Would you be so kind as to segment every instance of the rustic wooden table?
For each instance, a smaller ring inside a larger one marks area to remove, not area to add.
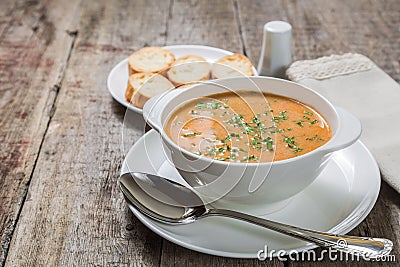
[[[124,155],[121,143],[121,134],[125,108],[112,99],[106,88],[106,78],[112,67],[135,50],[147,45],[198,44],[213,46],[245,54],[256,64],[259,56],[263,23],[273,20],[285,20],[293,24],[293,59],[309,59],[334,53],[357,52],[368,56],[394,79],[400,82],[400,5],[398,0],[384,1],[361,0],[265,1],[242,1],[238,0],[200,1],[169,0],[165,1],[138,0],[134,1],[81,0],[57,1],[43,0],[21,1],[4,1],[0,2],[0,175],[0,266],[94,266],[145,265],[179,266],[240,265],[308,266],[320,263],[246,260],[211,256],[186,249],[163,239],[150,231],[133,216],[126,206],[116,182]],[[400,197],[392,188],[383,182],[378,200],[372,212],[351,234],[386,237],[394,241],[396,262],[378,264],[393,266],[399,264],[400,229],[399,225]],[[138,114],[130,131],[131,142],[137,140],[143,133],[144,121]],[[338,266],[346,264],[325,259],[324,264]],[[350,262],[351,265],[364,266],[365,262]]]

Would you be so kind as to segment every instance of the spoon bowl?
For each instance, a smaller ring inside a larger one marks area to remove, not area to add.
[[[142,213],[151,218],[164,223],[173,224],[182,224],[194,222],[199,217],[208,211],[199,196],[188,188],[168,179],[164,179],[152,174],[136,173],[128,173],[121,176],[119,180],[119,186],[126,200]]]

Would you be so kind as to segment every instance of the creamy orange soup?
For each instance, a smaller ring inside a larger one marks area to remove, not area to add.
[[[185,104],[174,112],[168,122],[165,129],[169,137],[179,146],[191,152],[221,161],[242,162],[267,162],[287,159],[307,153],[321,146],[331,139],[332,133],[327,121],[313,108],[293,99],[277,95],[246,91],[238,91],[211,95],[193,100]]]

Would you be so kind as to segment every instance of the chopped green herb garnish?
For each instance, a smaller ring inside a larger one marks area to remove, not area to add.
[[[197,132],[194,132],[192,133],[183,134],[183,137],[193,137],[201,134]]]
[[[296,153],[300,152],[304,149],[297,147],[294,149],[293,148],[293,152]]]
[[[266,137],[268,138],[263,139],[263,142],[267,143],[265,142],[271,142],[274,140],[270,137]]]
[[[221,141],[224,143],[225,143],[230,140],[231,140],[231,136],[229,135],[225,137],[226,138]]]
[[[304,110],[303,113],[308,115],[313,116],[313,113],[310,112],[306,110]]]
[[[271,131],[271,133],[280,133],[284,132],[284,129],[278,129]]]
[[[287,112],[288,111],[282,111],[281,113],[280,111],[280,116],[282,119],[283,120],[287,120],[288,119]]]
[[[295,137],[292,137],[290,138],[286,136],[284,136],[283,142],[287,143],[289,148],[293,150],[294,153],[297,153],[303,150],[303,149],[298,147],[296,142],[294,140]]]
[[[249,127],[247,127],[244,129],[246,130],[241,133],[248,135],[252,132],[253,132],[253,128]]]
[[[244,156],[242,161],[246,161],[250,160],[257,161],[259,160],[259,158],[253,155],[245,157]]]
[[[288,111],[283,111],[279,113],[279,116],[276,116],[272,118],[272,121],[278,123],[282,120],[286,120],[288,119],[287,112]]]
[[[255,138],[251,138],[253,139],[251,143],[254,145],[258,144],[262,144],[260,143],[262,142],[255,140]]]
[[[295,137],[290,138],[286,136],[285,136],[283,141],[286,143],[290,144],[294,144],[295,143],[294,138]]]
[[[217,102],[213,102],[215,103],[198,103],[196,104],[196,108],[201,109],[219,109],[223,107],[225,108],[229,108],[229,106],[225,104]]]
[[[259,127],[259,129],[261,133],[265,133],[267,128],[266,129],[265,125],[261,124]]]
[[[256,157],[253,155],[252,154],[249,158],[249,160],[251,160],[258,161],[258,157]]]
[[[297,125],[300,125],[298,126],[303,127],[303,121],[295,121]]]
[[[234,137],[239,138],[241,137],[240,134],[234,133],[230,133],[230,137]]]
[[[306,140],[310,141],[314,141],[318,136],[318,134],[316,134],[312,137],[307,137]]]
[[[313,121],[309,123],[314,124],[315,124],[319,121],[317,120],[313,120]]]
[[[207,104],[203,103],[198,103],[197,105],[196,103],[196,108],[201,109],[207,108]]]
[[[267,150],[272,151],[273,149],[273,139],[270,137],[266,137],[268,138],[263,139],[263,143],[266,143],[267,147]]]
[[[238,114],[234,114],[232,119],[235,121],[239,121],[243,119],[243,115]]]
[[[258,117],[255,116],[252,121],[254,123],[258,126],[262,123],[261,122]]]
[[[273,149],[273,143],[272,142],[268,142],[267,145],[267,149],[270,151],[274,150]]]
[[[325,140],[321,138],[317,135],[319,134],[315,134],[315,135],[311,137],[307,137],[306,140],[309,141],[315,141],[315,140],[319,141],[323,141]]]

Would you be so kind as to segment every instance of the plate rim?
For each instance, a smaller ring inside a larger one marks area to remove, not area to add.
[[[139,108],[129,104],[125,99],[120,99],[112,89],[112,79],[115,73],[119,68],[122,65],[127,63],[129,57],[126,57],[113,66],[107,77],[107,88],[109,92],[113,98],[115,100],[122,105],[131,110],[139,114],[143,114],[143,110]],[[176,49],[183,49],[187,48],[194,49],[199,49],[203,50],[214,51],[228,55],[231,55],[235,53],[221,48],[219,48],[210,46],[200,45],[188,45],[184,44],[182,45],[174,45],[162,46],[162,48],[167,49],[173,50]],[[252,65],[253,71],[256,74],[253,76],[258,76],[258,74],[257,70],[254,65]]]
[[[346,234],[358,226],[369,214],[373,208],[378,198],[380,190],[381,182],[379,167],[375,159],[370,151],[362,141],[358,140],[355,144],[359,144],[367,155],[373,166],[373,170],[378,174],[374,175],[376,186],[371,186],[369,191],[367,191],[363,199],[350,213],[347,217],[343,219],[329,230],[328,232],[336,234]],[[129,204],[128,206],[131,211],[145,226],[158,235],[178,245],[195,251],[217,256],[236,258],[257,258],[256,253],[244,253],[230,252],[202,247],[202,246],[191,244],[180,240],[169,234],[167,230],[162,228],[155,224],[155,221],[142,214]],[[140,144],[147,136],[158,133],[153,129],[152,129],[139,138],[132,147],[131,147],[126,155],[122,164],[120,173],[122,176],[124,167],[127,163],[127,159],[129,156]],[[317,245],[311,244],[302,247],[290,250],[298,252],[304,251],[318,247]],[[354,220],[348,219],[353,217],[351,216],[358,208],[366,206],[360,215],[359,213]],[[347,227],[343,227],[336,229],[339,225],[348,220],[350,220],[350,222]]]

